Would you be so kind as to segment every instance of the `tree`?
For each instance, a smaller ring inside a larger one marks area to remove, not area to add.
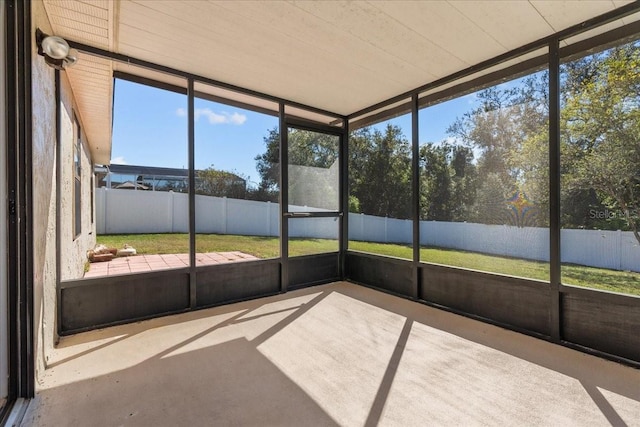
[[[195,190],[196,194],[220,197],[226,197],[240,199],[244,199],[246,195],[246,179],[239,174],[215,169],[212,164],[209,168],[196,172],[196,183]]]
[[[632,231],[640,244],[640,73],[640,43],[634,42],[562,64],[561,83],[561,218],[563,227],[624,229]],[[477,170],[479,184],[475,209],[475,220],[493,223],[500,220],[497,212],[487,212],[488,207],[507,204],[509,195],[520,194],[535,205],[534,225],[548,226],[549,193],[548,98],[548,73],[542,72],[524,78],[516,85],[489,88],[479,93],[480,106],[461,117],[449,129],[449,134],[478,153]]]
[[[351,133],[349,151],[349,211],[373,215],[406,218],[411,218],[411,149],[408,141],[397,126],[389,125],[382,131],[371,128],[362,128]],[[338,201],[337,187],[339,146],[334,136],[292,129],[288,133],[290,176],[289,185],[290,201],[311,206],[321,204],[315,207],[328,207],[327,203],[332,200]],[[277,192],[279,176],[279,131],[274,129],[264,138],[266,149],[264,153],[256,157],[257,169],[261,177],[259,188]],[[294,180],[292,173],[298,174]]]
[[[338,160],[339,154],[339,136],[297,129],[288,129],[288,182],[289,204],[332,210],[339,210],[339,164]]]
[[[357,198],[361,212],[369,215],[384,216],[399,218],[411,218],[411,148],[400,127],[389,124],[382,131],[370,127],[359,129],[351,133],[349,140],[349,174],[350,196]]]
[[[280,136],[278,128],[276,127],[268,131],[268,135],[263,138],[266,147],[266,151],[262,154],[255,157],[256,163],[256,168],[261,177],[261,181],[259,185],[259,190],[268,193],[273,193],[277,195],[279,192],[279,179],[280,175],[279,170],[279,150]]]
[[[469,217],[469,213],[475,203],[478,184],[477,179],[477,169],[474,163],[474,156],[473,152],[469,147],[461,146],[453,146],[451,149],[451,157],[449,166],[451,177],[451,200],[450,205],[452,221],[466,221]]]
[[[449,159],[451,152],[451,148],[448,144],[438,145],[429,143],[420,147],[420,159],[421,183],[420,187],[421,197],[421,219],[443,221],[450,221],[453,215],[451,203],[452,203],[452,183]]]
[[[500,179],[503,185],[508,186],[512,184],[517,176],[518,171],[510,161],[510,153],[516,151],[521,140],[521,122],[519,118],[522,112],[519,105],[516,89],[502,89],[491,87],[476,94],[481,105],[460,117],[447,129],[447,133],[458,141],[463,146],[472,147],[481,153],[477,163],[478,174],[481,178],[490,175]]]
[[[529,209],[526,221],[519,221],[523,225],[549,227],[549,153],[548,122],[546,118],[544,123],[536,130],[532,129],[531,133],[525,138],[518,150],[510,154],[512,161],[518,165],[520,178],[517,182],[516,187],[532,205]]]
[[[506,186],[503,179],[498,173],[488,173],[479,184],[476,195],[476,199],[469,218],[471,222],[475,222],[485,224],[510,224],[517,225],[511,219],[510,211],[507,199],[513,187]]]
[[[271,190],[264,187],[261,185],[254,188],[251,187],[247,189],[246,195],[245,199],[249,200],[279,203],[279,190]]]
[[[548,211],[548,98],[543,72],[523,78],[517,85],[488,88],[478,93],[479,106],[466,113],[448,128],[448,134],[458,142],[457,149],[463,150],[460,161],[478,152],[478,158],[474,165],[467,160],[474,168],[466,179],[457,183],[459,200],[453,205],[459,208],[456,217],[487,224],[509,224],[519,226],[545,225]],[[465,200],[469,205],[464,207]]]
[[[612,222],[609,218],[602,218],[597,213],[605,213],[607,208],[602,203],[596,191],[592,189],[572,188],[563,188],[562,193],[561,225],[563,228],[584,229],[611,229],[615,230],[625,228],[625,224],[618,219]]]
[[[491,87],[477,93],[479,105],[452,123],[446,131],[455,143],[425,144],[420,150],[421,218],[452,221],[472,221],[495,224],[548,226],[549,198],[549,101],[548,72],[543,71],[504,85]],[[563,64],[561,76],[561,223],[563,227],[630,229],[640,244],[640,44],[635,42]],[[383,130],[365,128],[351,132],[349,144],[349,203],[352,210],[372,215],[409,218],[411,210],[411,147],[398,127],[389,125]],[[277,183],[277,131],[271,131],[265,154],[257,157],[265,189]],[[299,150],[307,165],[327,165],[327,156],[320,145],[311,150]],[[615,213],[601,218],[602,209]]]
[[[562,153],[564,164],[564,182],[569,190],[594,190],[603,205],[615,212],[614,219],[623,219],[640,244],[640,53],[639,44],[636,42],[614,48],[599,54],[595,54],[572,63],[564,69],[565,79],[563,88],[562,133]]]
[[[337,210],[338,206],[338,162],[339,144],[336,136],[291,128],[288,133],[289,193],[289,203],[298,205]],[[262,178],[257,191],[277,196],[279,187],[280,165],[279,151],[280,137],[278,129],[274,127],[264,139],[266,147],[265,153],[256,156],[257,170]]]

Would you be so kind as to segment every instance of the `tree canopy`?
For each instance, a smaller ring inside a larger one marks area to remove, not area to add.
[[[562,157],[564,161],[564,183],[568,190],[595,192],[599,202],[614,213],[603,218],[618,227],[622,218],[640,243],[639,227],[640,223],[640,50],[637,42],[614,48],[604,53],[592,55],[565,68],[566,80],[563,87],[562,132]]]
[[[411,151],[409,143],[397,126],[388,125],[384,131],[368,128],[357,130],[350,135],[349,160],[350,211],[373,215],[403,218],[410,218],[411,207]],[[313,168],[337,172],[337,163],[339,148],[336,138],[329,135],[291,129],[288,136],[290,175],[294,166],[306,167],[309,186],[305,186],[305,192],[310,192],[307,199],[320,200],[319,192],[329,196],[322,198],[338,200],[337,189],[337,175],[325,174],[310,175]],[[277,192],[279,175],[279,133],[277,129],[272,129],[265,138],[266,152],[256,157],[257,169],[262,179],[260,187]],[[306,200],[301,192],[295,189],[304,183],[290,178],[289,183],[290,202],[298,204]],[[297,196],[298,201],[292,199]]]
[[[195,187],[196,194],[206,195],[220,197],[238,198],[242,199],[246,197],[247,190],[246,185],[246,178],[236,173],[215,169],[212,164],[209,168],[202,170],[196,172]]]
[[[411,218],[411,146],[399,127],[389,124],[383,130],[368,128],[362,128],[351,133],[349,140],[349,186],[352,206],[357,201],[359,212],[371,215],[399,218]]]
[[[549,106],[548,72],[544,70],[504,84],[487,88],[476,93],[477,104],[446,127],[448,136],[444,141],[424,141],[419,149],[420,181],[420,217],[427,220],[458,221],[525,226],[548,226],[549,206]],[[638,41],[563,63],[561,70],[561,225],[567,228],[594,228],[631,230],[640,243],[640,51]],[[411,218],[411,145],[399,126],[389,124],[355,130],[349,135],[349,203],[351,212],[400,218]],[[333,140],[309,136],[306,132],[289,133],[289,162],[293,165],[329,169],[336,164],[338,148]],[[266,151],[255,158],[261,178],[259,191],[277,198],[279,169],[279,134],[277,128],[269,131],[264,139]],[[318,178],[318,192],[337,191]]]
[[[289,200],[290,204],[337,210],[338,206],[338,163],[339,145],[337,137],[330,135],[295,129],[291,129],[288,134],[289,190]],[[277,196],[279,191],[280,163],[279,152],[280,136],[278,128],[270,129],[264,139],[266,151],[255,158],[257,164],[256,168],[261,176],[260,190]]]

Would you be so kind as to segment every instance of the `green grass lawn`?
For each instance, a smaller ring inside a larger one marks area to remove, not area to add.
[[[275,237],[206,234],[196,234],[196,252],[223,252],[240,251],[263,259],[279,257],[279,239]],[[165,234],[101,235],[97,237],[97,243],[112,247],[120,248],[127,244],[135,248],[138,254],[156,254],[189,253],[189,234],[179,234],[167,233]],[[291,239],[290,244],[290,256],[296,256],[316,253],[338,251],[338,241],[323,239]]]
[[[420,251],[421,261],[547,281],[549,277],[549,263],[509,258],[462,251],[423,247]],[[629,294],[640,295],[640,273],[635,273],[572,265],[562,265],[562,283]],[[239,251],[261,258],[274,258],[279,256],[279,239],[274,237],[206,234],[197,234],[196,239],[196,252],[216,252]],[[133,235],[100,235],[97,239],[99,244],[120,248],[125,244],[133,246],[139,254],[189,253],[189,234],[135,234]],[[353,250],[407,259],[412,259],[412,248],[405,245],[350,241],[349,248]],[[295,256],[316,253],[338,251],[337,240],[319,239],[291,239],[289,246],[289,256]]]
[[[515,276],[545,281],[549,281],[549,263],[540,262],[447,249],[422,247],[420,251],[420,257],[421,261]],[[566,264],[562,266],[562,283],[567,284],[629,294],[640,295],[640,273],[628,272]],[[401,245],[361,242],[349,242],[349,248],[354,250],[409,259],[412,259],[412,247]]]

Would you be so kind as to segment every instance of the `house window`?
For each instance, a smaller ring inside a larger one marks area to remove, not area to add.
[[[78,119],[74,117],[76,133],[74,153],[74,208],[73,212],[74,228],[74,238],[76,238],[80,235],[82,223],[81,200],[81,154],[82,150],[81,129]]]

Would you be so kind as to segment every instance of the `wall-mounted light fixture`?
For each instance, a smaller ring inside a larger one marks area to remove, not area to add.
[[[36,40],[38,47],[38,54],[44,57],[47,64],[59,70],[64,70],[65,68],[73,66],[78,61],[78,52],[74,49],[70,48],[69,44],[62,38],[57,36],[51,36],[46,34],[39,29],[36,29]]]

